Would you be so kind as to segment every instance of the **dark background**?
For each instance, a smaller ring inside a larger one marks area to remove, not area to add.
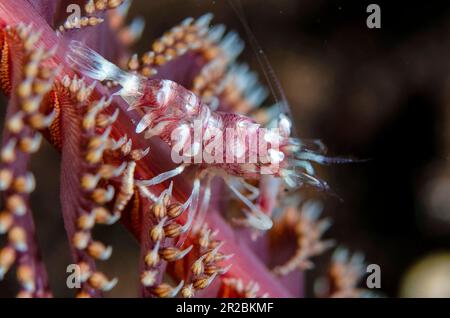
[[[327,234],[352,250],[364,251],[368,263],[380,264],[382,273],[382,293],[387,296],[407,296],[435,290],[424,282],[438,272],[434,266],[448,266],[447,276],[440,277],[437,284],[450,285],[450,166],[448,159],[450,150],[450,6],[447,1],[373,1],[381,6],[381,29],[368,29],[366,23],[368,1],[274,0],[269,1],[241,0],[247,21],[275,71],[290,103],[299,136],[310,138],[320,138],[328,145],[330,154],[355,156],[369,161],[320,169],[320,173],[344,201],[338,200],[331,196],[314,194],[325,202],[325,213],[333,218],[335,224]],[[50,274],[58,296],[72,295],[64,286],[66,265],[70,262],[58,201],[59,155],[47,145],[36,157],[33,163],[39,186],[33,195],[34,209],[39,229],[39,236],[47,263],[52,265]],[[152,41],[187,16],[197,17],[206,12],[214,12],[214,23],[222,23],[238,31],[247,42],[242,25],[227,1],[187,0],[134,1],[129,17],[142,15],[147,24],[144,36],[135,48],[139,54],[149,49]],[[114,226],[105,237],[115,248],[112,259],[107,265],[107,272],[119,276],[120,284],[111,294],[115,296],[135,296],[137,283],[137,243],[119,226]],[[442,255],[426,265],[424,271],[409,279],[418,290],[416,294],[409,294],[401,290],[406,271],[421,258],[438,253]],[[312,296],[314,280],[322,274],[329,259],[329,253],[316,259],[316,269],[307,273],[307,295]],[[240,59],[262,74],[254,52],[248,44]],[[5,295],[14,290],[12,284],[2,284],[0,295]],[[450,291],[444,289],[442,296],[450,296]]]

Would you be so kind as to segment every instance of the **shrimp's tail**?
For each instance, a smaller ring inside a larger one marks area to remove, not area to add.
[[[69,45],[70,52],[66,58],[67,62],[73,66],[86,76],[99,81],[110,80],[118,82],[123,86],[124,81],[131,75],[124,71],[114,64],[107,60],[98,53],[91,49],[81,42],[72,40]]]
[[[91,49],[81,42],[72,40],[69,45],[70,51],[66,58],[68,63],[70,64],[80,71],[83,75],[99,81],[109,80],[114,81],[120,84],[123,87],[112,95],[120,95],[130,106],[133,106],[142,94],[141,88],[143,79],[137,75],[126,72],[107,60],[98,53]]]

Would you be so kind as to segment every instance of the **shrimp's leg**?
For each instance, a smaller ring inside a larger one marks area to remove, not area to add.
[[[232,183],[230,177],[223,178],[230,189],[249,209],[249,211],[243,209],[246,219],[244,220],[236,220],[237,223],[248,225],[258,230],[264,231],[268,230],[272,227],[273,223],[270,217],[262,212],[258,207],[245,196],[241,193],[239,191]]]
[[[260,190],[256,187],[249,183],[244,180],[241,180],[241,183],[244,188],[251,192],[250,196],[248,196],[248,199],[252,201],[258,198],[260,194]]]
[[[280,175],[283,179],[286,184],[291,188],[297,188],[303,184],[307,184],[312,186],[322,191],[331,191],[329,185],[324,181],[314,176],[304,172],[286,169],[281,170]]]
[[[312,175],[316,174],[315,173],[315,170],[311,163],[309,161],[296,159],[292,159],[291,161],[294,167],[295,166],[305,170],[307,174]]]

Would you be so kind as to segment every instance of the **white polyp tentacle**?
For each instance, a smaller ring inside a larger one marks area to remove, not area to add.
[[[262,212],[261,210],[246,197],[237,190],[230,180],[227,176],[224,180],[228,186],[232,191],[250,210],[250,211],[243,210],[246,217],[245,223],[255,228],[256,229],[264,231],[272,228],[273,223],[270,217]]]
[[[186,223],[183,227],[183,233],[184,233],[179,239],[177,243],[177,247],[178,246],[184,245],[183,244],[186,239],[190,229],[196,214],[198,206],[200,187],[200,180],[196,178],[194,182],[191,194],[189,198],[182,206],[182,211],[185,211],[189,206],[189,210]]]
[[[209,29],[208,33],[208,37],[211,42],[216,42],[220,41],[226,30],[226,27],[222,24],[218,24],[220,25],[215,25]]]
[[[269,92],[263,87],[262,87],[258,81],[258,77],[255,73],[250,71],[248,64],[237,64],[230,67],[231,68],[222,84],[230,83],[234,82],[248,102],[249,106],[251,107],[250,111],[260,106],[267,96]],[[276,114],[280,113],[279,112],[279,108],[275,109]]]
[[[111,150],[116,150],[120,148],[126,143],[128,139],[127,135],[123,135],[119,140],[111,139],[112,144],[111,146]]]
[[[190,198],[189,210],[188,219],[186,223],[190,227],[194,219],[195,215],[197,211],[199,198],[200,187],[200,183],[199,179],[195,179],[194,182],[193,189]]]
[[[47,127],[51,125],[55,118],[56,118],[57,112],[54,108],[51,113],[50,113],[44,117],[43,118],[42,125],[43,127]]]
[[[128,27],[128,29],[132,38],[135,39],[139,39],[141,36],[144,30],[145,26],[145,20],[141,17],[137,17],[133,19],[131,23]]]
[[[171,180],[169,187],[163,191],[161,193],[157,201],[159,202],[163,202],[162,201],[166,196],[171,197],[172,195],[173,186],[173,182]]]
[[[167,171],[147,180],[141,180],[137,181],[137,184],[141,186],[153,186],[161,183],[178,175],[182,173],[186,167],[187,166],[183,164],[174,169]]]
[[[265,88],[261,86],[258,86],[248,94],[247,99],[250,105],[252,105],[254,108],[259,106],[266,98],[268,94],[266,89]]]
[[[174,288],[173,289],[168,296],[170,298],[172,298],[176,296],[180,291],[184,285],[184,280],[183,280]]]
[[[223,275],[227,273],[231,268],[233,264],[230,264],[225,267],[221,269],[220,269],[218,273],[221,275]]]
[[[207,13],[203,15],[196,20],[195,25],[200,28],[204,28],[208,27],[210,23],[213,18],[213,14],[211,13]]]
[[[148,180],[141,180],[137,182],[138,185],[147,186],[153,186],[161,183],[178,175],[182,173],[186,167],[186,165],[180,165],[174,169],[161,173],[155,177],[152,178]]]
[[[100,136],[100,140],[102,140],[103,142],[107,142],[106,141],[110,134],[112,129],[112,126],[108,126]]]
[[[107,118],[103,123],[104,126],[108,126],[113,124],[114,123],[115,123],[118,118],[120,112],[119,108],[116,108],[112,115]]]
[[[322,220],[317,224],[317,229],[319,234],[321,235],[325,232],[330,228],[332,224],[332,220],[330,218],[326,218]]]
[[[364,254],[360,253],[361,252],[357,252],[355,253],[354,253],[350,260],[351,264],[357,268],[358,272],[362,272],[364,265]]]
[[[341,246],[338,246],[335,250],[332,255],[332,260],[337,263],[345,263],[347,262],[349,257],[349,250]]]
[[[139,190],[141,194],[142,195],[147,198],[154,202],[156,202],[158,199],[158,197],[148,190],[148,188],[144,186],[138,185]]]
[[[132,2],[131,0],[125,0],[122,4],[115,9],[116,13],[120,15],[121,17],[125,19],[127,15]]]
[[[115,223],[120,219],[121,215],[120,213],[115,213],[117,214],[112,214],[108,219],[106,222],[107,225],[111,225]]]
[[[322,241],[318,243],[317,249],[317,253],[319,253],[319,254],[332,248],[337,244],[336,240],[332,239],[328,239],[323,241]]]
[[[229,61],[234,61],[236,58],[242,51],[244,47],[244,44],[236,32],[232,31],[225,35],[220,44],[221,49],[225,52],[227,57]]]
[[[212,255],[216,255],[221,248],[222,248],[224,244],[225,246],[225,241],[221,241],[220,243],[209,252]],[[212,233],[211,237],[215,236]]]
[[[172,195],[173,183],[171,181],[169,187],[161,192],[159,196],[156,195],[150,191],[147,187],[143,185],[137,184],[140,194],[144,197],[154,202],[162,202],[165,197],[168,196],[170,197]]]
[[[183,211],[187,210],[189,206],[190,206],[192,201],[194,197],[194,192],[195,188],[193,188],[193,190],[190,196],[184,203],[181,207],[182,212]]]
[[[114,177],[118,177],[119,176],[123,173],[128,164],[126,163],[128,162],[123,162],[120,166],[116,167],[114,171],[112,176]]]
[[[262,124],[265,124],[266,129],[267,128],[273,128],[277,127],[278,121],[277,121],[279,113],[280,115],[281,102],[278,102],[266,108],[264,108],[264,113],[265,115]]]
[[[109,291],[117,285],[118,281],[118,279],[116,278],[111,279],[113,280],[108,281],[101,287],[102,291]]]
[[[202,202],[199,209],[198,216],[195,223],[193,227],[193,231],[196,232],[200,230],[204,223],[208,209],[211,197],[211,176],[207,174],[206,180],[206,184],[203,191],[203,195]]]
[[[308,219],[314,222],[318,220],[323,209],[323,205],[319,202],[315,201],[309,201],[305,202],[301,213]]]

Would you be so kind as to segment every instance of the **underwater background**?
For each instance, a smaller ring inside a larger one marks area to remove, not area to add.
[[[364,161],[320,168],[321,174],[340,198],[311,191],[304,191],[304,198],[319,198],[325,205],[324,215],[332,217],[334,223],[327,235],[349,248],[363,252],[368,263],[378,264],[381,268],[381,294],[388,297],[409,296],[433,296],[450,297],[450,118],[450,4],[442,1],[424,1],[414,4],[394,4],[383,1],[375,1],[381,8],[381,29],[369,29],[366,24],[368,1],[288,0],[241,0],[247,22],[270,62],[289,100],[299,136],[322,139],[332,155],[351,155]],[[59,204],[59,153],[46,143],[43,148],[34,158],[32,169],[40,183],[31,197],[44,259],[49,265],[50,282],[55,295],[62,297],[73,295],[65,286],[66,264],[71,262]],[[197,17],[207,12],[214,13],[214,23],[223,23],[230,29],[234,29],[247,41],[243,27],[228,1],[188,0],[155,0],[151,1],[134,1],[129,16],[141,16],[148,22],[142,37],[133,50],[142,53],[149,48],[151,41],[188,16]],[[107,229],[108,240],[118,252],[114,253],[110,261],[100,266],[119,279],[121,284],[108,295],[136,297],[138,281],[138,244],[124,228],[116,226]],[[314,280],[323,274],[330,252],[315,258],[316,267],[306,273],[306,296],[314,296]],[[248,62],[255,71],[260,73],[263,84],[262,68],[249,44],[239,60]],[[6,283],[0,289],[0,296],[14,296],[15,285]],[[0,103],[3,107],[7,101],[2,95]]]

